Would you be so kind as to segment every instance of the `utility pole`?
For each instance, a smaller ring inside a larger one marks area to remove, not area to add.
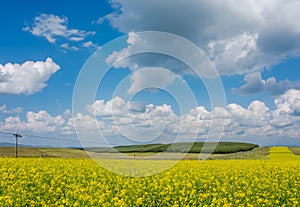
[[[18,134],[18,132],[15,134],[12,135],[15,136],[16,140],[16,159],[18,156],[18,138],[22,138],[22,135]]]

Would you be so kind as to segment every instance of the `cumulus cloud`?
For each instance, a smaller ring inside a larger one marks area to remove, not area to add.
[[[250,74],[249,74],[244,77],[244,80],[246,83],[240,87],[241,92],[251,94],[249,93],[254,93],[263,91],[265,86],[265,82],[266,81],[262,80],[261,74],[258,72]]]
[[[169,105],[164,104],[161,106],[155,106],[151,104],[147,105],[140,102],[125,102],[121,97],[116,97],[108,101],[100,100],[95,101],[93,104],[86,106],[90,114],[95,116],[106,122],[108,126],[109,125],[117,131],[123,136],[135,137],[135,139],[142,138],[146,139],[153,136],[158,133],[162,132],[167,124],[176,119],[176,115],[175,114]]]
[[[130,94],[133,94],[145,89],[153,87],[158,88],[164,88],[166,87],[173,82],[176,78],[176,74],[175,74],[168,70],[166,70],[155,68],[147,68],[149,69],[140,70],[134,73],[130,78],[132,83],[130,88],[126,91]]]
[[[8,63],[4,65],[0,65],[0,93],[17,94],[25,94],[29,95],[37,92],[42,90],[43,88],[47,86],[46,82],[47,82],[51,75],[58,71],[61,67],[55,63],[51,58],[47,58],[45,62],[41,61],[34,62],[32,61],[27,61],[22,64],[18,64]]]
[[[179,116],[175,114],[170,105],[165,105],[155,106],[151,104],[144,104],[136,102],[128,102],[119,97],[116,97],[109,101],[99,100],[88,106],[89,114],[78,113],[72,117],[71,112],[67,109],[62,115],[52,116],[47,111],[27,112],[25,118],[18,116],[7,116],[0,124],[1,131],[9,131],[17,129],[21,131],[46,132],[75,135],[75,125],[79,133],[87,135],[92,135],[99,134],[99,129],[108,140],[112,137],[126,137],[136,141],[173,142],[178,135],[180,141],[192,141],[193,137],[203,139],[207,138],[208,133],[214,133],[215,128],[224,127],[224,131],[222,135],[222,140],[231,140],[243,141],[243,139],[260,137],[260,141],[263,143],[265,138],[270,139],[271,136],[275,144],[278,137],[292,138],[299,143],[300,132],[299,128],[300,118],[300,91],[292,89],[277,97],[274,102],[275,106],[273,110],[266,106],[264,102],[257,100],[250,103],[247,107],[243,107],[235,103],[228,104],[225,108],[216,107],[211,112],[202,106],[195,107],[188,113]],[[226,118],[219,115],[226,113]],[[213,121],[215,123],[213,128],[212,126]],[[152,139],[159,137],[159,139]]]
[[[106,63],[109,64],[114,65],[115,68],[129,68],[132,72],[142,68],[149,67],[155,67],[166,68],[170,70],[175,73],[181,74],[182,73],[192,73],[185,64],[178,60],[174,58],[164,54],[160,53],[153,53],[152,51],[156,50],[160,47],[164,47],[167,49],[164,51],[169,51],[174,49],[174,46],[170,45],[166,42],[159,42],[156,40],[160,37],[155,37],[150,34],[146,34],[142,37],[138,34],[133,32],[129,32],[127,42],[128,46],[120,51],[115,51],[106,58]],[[180,52],[180,50],[176,50],[183,54],[186,52],[184,51]],[[140,51],[147,51],[144,53],[140,53]],[[177,40],[173,39],[173,44]],[[146,36],[146,40],[142,38]],[[160,39],[164,39],[163,37]]]
[[[26,116],[22,119],[19,115],[15,116],[9,116],[4,119],[0,124],[0,129],[3,131],[13,131],[17,130],[25,132],[48,133],[52,133],[66,135],[75,135],[75,124],[77,129],[84,130],[86,134],[92,135],[98,131],[99,126],[101,130],[108,131],[106,127],[104,122],[99,121],[95,120],[92,116],[86,115],[79,113],[73,116],[69,110],[66,110],[63,114],[55,116],[51,115],[45,110],[43,110],[36,112],[30,111],[26,113]]]
[[[26,128],[33,131],[39,131],[52,132],[56,130],[56,127],[61,125],[66,121],[64,120],[63,120],[61,116],[52,117],[51,115],[46,112],[46,111],[43,110],[36,113],[32,112],[28,112],[26,115],[27,121],[25,124]]]
[[[264,91],[269,93],[272,95],[279,95],[284,93],[290,89],[293,88],[299,88],[299,82],[292,82],[288,80],[285,80],[278,82],[275,77],[271,77],[265,80],[263,80],[261,75],[259,72],[256,72],[245,75],[244,80],[245,84],[240,87],[239,90],[235,89],[232,90],[235,92],[239,92],[243,94],[252,94],[262,92]]]
[[[205,55],[198,50],[198,48],[184,40],[170,35],[168,36],[164,33],[158,33],[154,34],[151,32],[141,34],[133,33],[129,33],[127,41],[128,45],[129,46],[119,51],[115,51],[108,55],[106,59],[107,65],[112,65],[116,68],[129,68],[134,74],[130,77],[131,85],[127,91],[130,95],[147,87],[152,87],[165,88],[172,84],[176,78],[179,78],[183,75],[190,75],[198,73],[202,77],[216,78],[217,74],[215,70]],[[181,50],[181,47],[188,47],[189,54],[185,50]],[[180,49],[174,47],[174,45],[180,47]],[[158,50],[159,47],[162,50]]]
[[[33,23],[23,28],[24,31],[28,31],[32,34],[39,37],[43,37],[47,39],[49,43],[56,43],[58,39],[69,40],[67,41],[76,42],[81,42],[85,40],[87,36],[93,35],[96,33],[94,32],[75,29],[72,29],[68,27],[68,19],[67,17],[63,17],[57,16],[53,14],[42,14],[39,16],[35,17]],[[62,45],[66,49],[74,49],[75,45],[74,47],[67,47],[67,43],[63,43]]]
[[[211,40],[208,44],[205,49],[209,57],[213,62],[221,75],[225,75],[244,74],[250,71],[256,71],[261,69],[267,65],[261,61],[264,61],[259,59],[263,54],[258,50],[257,45],[257,41],[258,33],[246,33],[246,32],[239,35],[226,39]]]
[[[300,116],[300,91],[298,90],[293,89],[286,92],[286,93],[276,98],[274,102],[276,104],[277,108],[275,112],[280,115],[281,114],[288,114]]]
[[[254,24],[253,22],[259,21],[259,19],[251,21],[254,11],[248,2],[240,2],[236,3],[229,1],[215,2],[217,1],[202,1],[200,2],[196,0],[190,1],[188,3],[182,0],[173,1],[171,4],[167,1],[145,1],[141,2],[137,0],[131,1],[115,0],[111,2],[116,10],[115,12],[106,16],[105,19],[109,21],[111,25],[123,32],[136,31],[163,31],[177,34],[195,40],[201,41],[202,37],[204,37],[204,41],[212,37],[221,36],[226,36],[236,32],[244,28],[247,28]],[[215,33],[218,28],[220,33]],[[230,26],[233,30],[227,30]],[[183,11],[185,15],[182,15]]]
[[[299,41],[300,29],[299,17],[300,2],[294,1],[284,1],[280,0],[270,1],[254,1],[246,0],[237,2],[233,2],[229,0],[221,1],[201,1],[193,0],[188,2],[181,0],[172,1],[172,4],[168,1],[149,0],[145,1],[133,0],[134,1],[114,0],[110,3],[116,11],[104,17],[101,17],[99,23],[107,21],[114,27],[120,31],[126,33],[142,31],[160,31],[173,33],[184,37],[192,41],[201,47],[209,56],[213,61],[221,75],[247,74],[250,72],[261,71],[265,68],[269,68],[277,64],[287,57],[300,55],[300,39]],[[134,61],[139,61],[135,59],[127,66],[134,65]],[[165,46],[161,41],[156,45]],[[139,60],[140,62],[147,61],[145,58]],[[178,50],[174,44],[173,48]],[[140,40],[138,44],[143,44]],[[190,51],[181,51],[187,53]],[[137,65],[144,65],[140,63]]]
[[[26,120],[21,120],[20,116],[10,117],[6,117],[4,121],[1,124],[2,131],[3,130],[9,131],[17,129],[23,131],[44,132],[53,132],[58,128],[56,127],[60,125],[65,121],[60,117],[62,116],[53,117],[47,113],[48,112],[42,110],[36,113],[34,112],[27,112],[26,116]]]
[[[125,103],[125,101],[119,97],[116,97],[111,100],[106,102],[103,100],[97,100],[92,104],[87,106],[87,108],[90,114],[92,114],[96,116],[111,116],[115,115],[115,116],[124,114],[127,110],[128,112],[128,107]]]
[[[129,137],[137,137],[141,132],[146,135],[151,135],[149,138],[155,134],[161,133],[166,141],[172,141],[179,133],[182,140],[190,140],[195,136],[203,139],[207,138],[208,132],[213,133],[212,123],[214,122],[214,127],[224,127],[223,139],[233,139],[240,140],[244,138],[258,137],[264,138],[272,136],[276,139],[276,137],[282,137],[286,136],[290,138],[298,138],[300,134],[299,126],[300,116],[300,104],[299,99],[300,91],[292,89],[277,97],[274,102],[276,108],[272,111],[264,102],[257,100],[253,101],[245,108],[236,103],[232,103],[223,108],[218,107],[210,111],[201,106],[194,108],[188,113],[181,116],[176,115],[170,106],[164,105],[160,106],[144,105],[141,110],[129,110],[130,102],[123,101],[119,96],[109,101],[98,100],[93,104],[88,106],[90,113],[105,119],[107,125],[117,130],[116,134],[123,133]],[[111,107],[114,102],[116,107]],[[221,116],[221,114],[226,114],[226,117]],[[165,127],[157,127],[162,125]]]
[[[114,117],[114,119],[106,119],[107,126],[111,125],[121,127],[123,133],[126,128],[130,129],[134,126],[146,134],[148,132],[154,133],[150,129],[160,130],[166,140],[171,140],[179,134],[182,139],[189,139],[196,134],[198,138],[206,138],[212,126],[212,121],[216,122],[214,127],[218,127],[218,123],[224,127],[223,139],[235,139],[240,140],[248,137],[271,137],[269,136],[279,137],[287,136],[291,138],[298,138],[300,134],[299,126],[300,116],[299,116],[300,107],[299,103],[300,91],[292,89],[274,99],[275,109],[271,110],[265,103],[258,100],[252,102],[245,108],[235,103],[227,105],[226,108],[216,108],[209,112],[204,106],[199,106],[193,109],[188,113],[181,116],[176,115],[170,106],[165,105],[161,106],[146,105],[140,110],[128,110],[130,102],[127,102],[118,97],[110,101],[99,100],[89,107],[97,112],[96,116],[100,116],[104,114],[107,117]],[[115,101],[118,103],[113,111],[110,105]],[[120,113],[120,109],[126,109],[125,113]],[[158,128],[157,125],[163,125],[165,128]],[[126,135],[130,136],[134,136],[133,132]],[[226,117],[218,116],[226,113]],[[107,116],[110,112],[111,116]]]

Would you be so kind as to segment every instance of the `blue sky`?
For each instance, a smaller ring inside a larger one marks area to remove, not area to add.
[[[300,145],[300,43],[299,2],[275,0],[266,2],[256,1],[182,1],[135,0],[87,1],[20,1],[2,1],[0,50],[0,142],[14,142],[13,137],[8,135],[17,131],[26,135],[20,143],[31,145],[71,146],[88,145],[119,145],[131,143],[187,141],[200,140],[244,141],[257,143],[263,145]],[[200,77],[192,69],[176,57],[169,54],[176,54],[200,63],[198,68],[204,75]],[[80,80],[83,69],[92,70],[92,75],[79,84],[82,94],[73,98],[76,80]],[[96,54],[106,54],[102,62],[106,66],[115,65],[107,71],[100,65],[88,66],[89,61],[98,60]],[[200,66],[203,60],[210,60],[216,73],[213,78],[205,75],[210,66],[204,65]],[[157,51],[166,50],[170,52],[167,56],[157,52],[143,53],[125,58],[127,54],[153,49]],[[105,71],[105,76],[97,84],[98,88],[91,89],[89,83]],[[203,51],[204,57],[195,56],[189,44],[193,44]],[[38,138],[29,135],[72,140],[72,142]],[[86,98],[94,89],[97,93],[93,99]],[[153,31],[160,36],[144,33],[146,31]],[[77,102],[81,103],[80,108],[72,108]],[[219,90],[219,83],[224,88],[224,92]],[[189,43],[182,45],[179,40]],[[166,34],[169,38],[163,38]]]

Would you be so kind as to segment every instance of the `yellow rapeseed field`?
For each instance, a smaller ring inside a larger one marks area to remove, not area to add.
[[[285,147],[271,148],[270,160],[213,160],[202,162],[196,161],[182,161],[168,171],[150,177],[128,177],[115,174],[102,168],[90,159],[34,158],[0,158],[0,206],[106,206],[300,206],[300,159],[294,155]],[[171,161],[157,161],[157,168],[161,167]],[[148,161],[142,160],[133,160],[146,165]]]

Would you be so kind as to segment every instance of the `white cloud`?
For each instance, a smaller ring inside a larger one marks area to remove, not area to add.
[[[246,83],[240,87],[241,92],[251,94],[249,93],[254,93],[263,91],[265,86],[265,82],[266,81],[262,80],[261,74],[258,72],[254,73],[253,73],[245,75],[244,80]]]
[[[276,137],[285,136],[296,138],[300,133],[299,127],[300,119],[299,113],[300,107],[299,95],[300,91],[296,90],[290,90],[278,97],[275,101],[276,109],[272,110],[261,101],[255,100],[246,108],[234,103],[230,104],[225,108],[216,108],[211,112],[206,110],[203,106],[199,106],[191,110],[190,113],[185,114],[180,117],[173,112],[171,107],[166,105],[161,106],[145,105],[144,110],[132,111],[128,110],[128,106],[130,102],[125,102],[119,97],[110,101],[98,100],[94,104],[89,106],[91,110],[94,106],[98,116],[110,117],[105,119],[107,126],[111,126],[120,132],[125,134],[129,137],[133,137],[137,138],[140,132],[144,133],[147,138],[147,133],[151,135],[161,133],[167,139],[172,139],[180,133],[181,139],[191,139],[196,133],[198,138],[205,138],[211,129],[212,122],[217,129],[224,126],[224,139],[233,139],[240,140],[244,138],[261,137],[262,141],[265,137],[273,136],[276,143]],[[118,107],[110,108],[111,104],[117,100]],[[220,114],[227,114],[226,117],[220,116]]]
[[[100,121],[105,122],[106,125],[104,134],[107,136],[118,134],[132,139],[138,141],[148,141],[158,137],[162,134],[164,134],[164,130],[168,124],[177,119],[170,105],[155,106],[151,104],[147,105],[139,102],[127,102],[119,97],[116,97],[108,101],[100,100],[95,101],[93,104],[86,106],[90,114],[96,116]],[[108,135],[107,132],[113,133]]]
[[[218,72],[223,75],[246,74],[250,72],[261,71],[265,68],[269,68],[277,64],[287,57],[292,56],[300,56],[300,23],[296,20],[300,18],[300,2],[291,0],[289,1],[277,0],[271,1],[247,0],[235,2],[229,0],[219,1],[213,1],[207,0],[203,1],[193,0],[188,2],[181,0],[170,1],[147,0],[143,1],[135,0],[131,1],[119,0],[114,0],[110,3],[116,11],[108,15],[99,19],[100,24],[105,20],[120,31],[126,33],[141,31],[160,31],[173,33],[184,37],[194,42],[204,49],[217,67]],[[147,65],[149,58],[142,58],[138,59],[133,59],[130,64],[127,60],[126,66],[131,68],[134,66],[134,62],[138,62],[138,66]],[[140,40],[134,44],[141,45],[148,40]],[[178,48],[174,45],[174,50],[179,49],[184,50],[184,48]],[[163,47],[163,43],[159,42],[156,44]],[[129,41],[128,50],[133,43]],[[183,51],[182,52],[187,53],[190,51]],[[156,67],[163,66],[158,64]],[[151,58],[155,63],[155,59]]]
[[[31,112],[27,112],[26,117],[22,119],[20,116],[7,116],[0,124],[0,130],[5,131],[14,131],[17,129],[21,131],[40,132],[48,132],[62,134],[75,135],[75,124],[79,133],[87,135],[97,135],[100,129],[102,133],[108,140],[112,137],[124,136],[137,141],[152,141],[153,138],[160,137],[159,139],[155,139],[154,142],[168,142],[173,141],[179,135],[180,140],[191,141],[196,134],[198,138],[206,138],[209,132],[213,133],[223,127],[224,129],[222,140],[230,140],[243,141],[243,139],[260,138],[260,142],[271,139],[273,143],[277,143],[277,138],[293,139],[299,144],[300,128],[300,90],[296,90],[292,89],[274,99],[275,107],[273,111],[261,101],[256,100],[251,103],[245,108],[235,103],[231,103],[224,108],[216,108],[211,111],[206,110],[203,106],[199,106],[193,109],[188,113],[181,116],[176,115],[170,105],[155,106],[151,104],[144,105],[140,103],[132,102],[127,102],[118,97],[108,101],[98,100],[93,104],[87,106],[91,114],[85,114],[79,113],[72,117],[71,112],[67,109],[62,115],[52,116],[47,111]],[[219,116],[225,112],[227,117]],[[216,128],[211,128],[213,121]],[[97,119],[94,118],[94,110],[97,117]]]
[[[29,111],[31,112],[27,112],[26,116],[26,120],[20,120],[22,119],[18,116],[12,117],[7,117],[1,125],[1,129],[3,130],[10,131],[15,131],[16,129],[22,131],[43,132],[54,132],[56,131],[58,126],[64,122],[64,120],[60,117],[62,116],[53,117],[50,115],[45,111],[40,111],[36,113]]]
[[[156,68],[165,68],[170,70],[175,73],[180,74],[190,74],[193,72],[186,65],[179,60],[175,58],[159,53],[151,53],[156,49],[161,47],[165,47],[165,50],[162,50],[162,53],[165,51],[170,51],[175,50],[179,53],[176,55],[185,56],[182,54],[186,54],[187,51],[183,50],[183,48],[175,48],[177,39],[173,39],[173,46],[168,42],[158,42],[158,38],[166,40],[164,37],[154,36],[150,33],[142,35],[142,36],[133,32],[129,32],[127,42],[128,46],[120,51],[115,51],[109,55],[106,59],[106,63],[109,64],[114,65],[115,68],[128,68],[132,71],[138,70],[142,68]],[[198,62],[204,58],[202,57],[196,57]],[[194,59],[193,55],[190,55],[191,63]],[[146,53],[142,53],[139,51],[146,51]],[[148,38],[143,39],[143,36],[145,36]],[[188,50],[191,50],[190,46]]]
[[[178,34],[185,37],[189,37],[198,42],[202,40],[203,41],[208,38],[220,36],[226,36],[234,34],[242,29],[252,27],[260,19],[254,15],[260,11],[255,11],[255,9],[248,4],[252,2],[237,2],[239,3],[228,1],[201,1],[193,0],[188,2],[181,0],[177,0],[172,2],[155,0],[143,1],[143,2],[136,0],[130,2],[122,0],[115,0],[111,2],[117,10],[113,13],[105,17],[111,24],[122,32],[139,31],[164,31]],[[258,1],[256,5],[262,5]],[[216,33],[218,29],[220,33]],[[185,15],[182,15],[183,11]],[[230,30],[227,28],[233,28]]]
[[[168,70],[165,70],[157,68],[150,68],[146,69],[140,70],[134,73],[130,78],[131,82],[132,82],[131,87],[126,91],[130,94],[134,94],[144,89],[147,89],[153,87],[160,88],[164,88],[166,87],[173,82],[176,78],[176,74],[175,74]]]
[[[130,95],[148,87],[155,86],[159,88],[165,88],[171,84],[176,78],[177,74],[181,75],[184,74],[193,74],[193,71],[190,69],[183,63],[181,61],[166,55],[153,53],[147,53],[139,54],[139,51],[152,51],[156,46],[159,47],[163,43],[156,42],[157,38],[153,37],[151,39],[151,34],[148,34],[149,38],[145,39],[142,39],[141,36],[135,33],[129,33],[127,42],[129,46],[120,51],[115,51],[106,58],[106,63],[114,65],[115,68],[129,68],[134,74],[130,77],[131,85],[127,91]],[[201,61],[199,57],[197,57],[197,61]],[[188,58],[193,58],[191,54]],[[171,45],[171,50],[173,50],[173,46]],[[179,53],[182,52],[178,49]],[[136,54],[134,55],[128,55],[130,54]],[[185,51],[181,51],[184,53]]]
[[[87,42],[82,43],[82,46],[88,48],[96,48],[99,46],[91,41],[87,41]]]
[[[245,74],[248,71],[254,71],[259,70],[266,66],[265,64],[257,61],[262,54],[258,51],[257,46],[257,40],[258,34],[256,33],[253,34],[249,33],[243,33],[228,39],[211,40],[206,47],[206,51],[209,57],[213,62],[221,75]]]
[[[32,94],[36,92],[41,91],[47,85],[46,83],[52,74],[53,74],[60,69],[60,66],[55,63],[51,58],[47,58],[45,62],[41,61],[34,62],[32,61],[27,61],[22,64],[16,64],[8,63],[4,65],[0,65],[0,93],[19,94]]]
[[[36,112],[31,111],[27,112],[25,118],[21,120],[20,116],[10,116],[5,118],[3,122],[0,122],[0,129],[3,131],[13,131],[17,130],[25,132],[32,132],[31,134],[36,132],[41,133],[48,133],[61,134],[66,135],[64,134],[75,135],[75,123],[78,130],[83,130],[87,134],[95,134],[98,130],[98,126],[102,130],[112,133],[106,126],[104,122],[95,120],[94,118],[88,115],[84,115],[80,113],[77,114],[73,117],[70,111],[66,110],[62,115],[53,116],[44,110]]]
[[[126,102],[119,97],[116,97],[111,100],[106,102],[103,100],[97,100],[94,104],[87,106],[88,110],[91,115],[94,115],[106,122],[106,126],[111,126],[115,133],[119,134],[119,136],[127,137],[132,140],[141,141],[151,141],[163,135],[166,135],[165,130],[168,124],[175,120],[177,116],[176,116],[171,108],[171,106],[164,104],[160,106],[155,106],[151,104],[145,105],[141,103],[133,102]]]
[[[239,90],[235,89],[232,90],[235,92],[239,92],[243,94],[250,94],[257,93],[265,91],[271,94],[272,95],[277,95],[285,93],[287,91],[292,88],[299,88],[299,82],[292,82],[288,80],[284,80],[279,82],[278,83],[275,77],[271,77],[265,80],[263,80],[261,75],[258,71],[253,73],[247,74],[244,78],[245,84],[240,87]]]
[[[70,41],[75,42],[81,42],[85,40],[87,36],[93,35],[96,33],[94,32],[68,28],[68,18],[64,17],[57,16],[53,14],[41,14],[41,15],[34,18],[34,22],[30,25],[23,28],[24,31],[28,31],[34,35],[37,36],[46,38],[50,43],[56,43],[59,38]],[[65,49],[74,49],[69,47]],[[63,45],[65,44],[67,43],[63,43]]]
[[[124,117],[146,114],[150,114],[155,117],[160,117],[165,116],[165,112],[170,115],[174,115],[174,113],[169,105],[155,106],[151,104],[147,105],[144,104],[140,102],[127,102],[118,96],[108,101],[101,100],[97,100],[92,104],[87,106],[87,108],[90,114],[95,116],[108,117]]]
[[[284,94],[276,98],[274,102],[276,104],[277,108],[277,109],[275,112],[280,115],[280,114],[284,115],[285,114],[300,115],[300,90],[291,89]]]
[[[28,112],[26,116],[28,122],[24,123],[27,129],[34,131],[53,132],[56,130],[57,126],[61,126],[66,121],[61,117],[63,116],[59,116],[53,117],[45,111],[43,111],[43,110],[36,113],[32,112]]]
[[[79,48],[73,45],[71,47],[68,43],[64,43],[60,45],[60,47],[68,50],[78,51],[79,49]]]
[[[126,115],[130,111],[143,111],[145,110],[145,106],[141,103],[135,102],[127,102],[125,101],[121,98],[117,96],[112,99],[108,101],[101,100],[97,100],[92,104],[87,106],[87,108],[90,114],[97,116],[104,116],[102,117],[109,116],[107,117],[116,116],[122,116]]]
[[[23,108],[22,107],[18,107],[10,109],[9,110],[5,104],[1,106],[0,107],[0,112],[4,113],[5,114],[19,114],[23,112]]]
[[[73,132],[74,134],[75,125],[76,127],[77,132],[86,135],[97,135],[99,132],[99,128],[104,134],[109,135],[114,135],[115,132],[114,131],[112,128],[112,126],[106,125],[107,124],[103,121],[95,119],[93,116],[87,115],[81,113],[77,113],[73,118],[74,119],[70,118],[68,121],[68,127],[71,127],[72,130],[69,130],[69,133]],[[64,128],[66,129],[66,125]]]
[[[274,129],[278,136],[297,138],[299,138],[300,136],[299,123],[300,125],[300,103],[299,99],[300,95],[300,91],[292,89],[276,98],[274,102],[276,106],[276,109],[272,112],[273,116],[273,120],[270,120],[270,124]]]
[[[97,100],[92,104],[87,106],[87,108],[90,114],[97,116],[111,116],[124,115],[128,110],[128,109],[124,100],[119,97],[116,97],[111,100],[106,102],[103,100]]]

